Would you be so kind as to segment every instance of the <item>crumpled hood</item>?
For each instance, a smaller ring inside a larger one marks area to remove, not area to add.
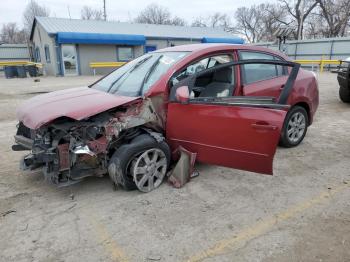
[[[77,120],[81,120],[83,119],[113,108],[130,102],[138,99],[141,97],[132,97],[118,96],[94,89],[86,87],[81,87],[79,88],[75,88],[52,92],[45,94],[36,96],[28,100],[17,109],[17,119],[22,122],[26,126],[32,129],[36,129],[49,122],[60,117],[68,117]]]

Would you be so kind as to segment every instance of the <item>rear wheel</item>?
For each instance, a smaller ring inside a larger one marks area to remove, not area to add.
[[[350,88],[345,88],[347,87],[340,86],[339,91],[339,96],[342,102],[346,103],[350,103]]]
[[[307,112],[303,107],[299,106],[294,106],[287,114],[283,127],[282,133],[281,134],[280,145],[287,148],[296,146],[300,144],[304,138],[306,134],[308,125],[309,124],[309,120]]]
[[[159,187],[161,184],[166,174],[170,161],[170,149],[165,141],[157,142],[154,138],[147,134],[143,134],[132,140],[130,144],[126,144],[117,149],[110,161],[108,169],[109,174],[113,182],[128,190],[138,189],[143,192],[149,192]]]

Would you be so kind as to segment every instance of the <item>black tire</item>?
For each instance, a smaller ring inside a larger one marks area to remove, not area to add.
[[[281,134],[280,141],[279,145],[283,147],[289,148],[294,147],[300,144],[303,140],[307,132],[308,124],[309,126],[309,119],[307,111],[303,107],[299,106],[294,106],[288,112],[284,122]],[[292,117],[297,113],[301,113],[304,116],[305,120],[305,127],[304,131],[302,135],[298,140],[299,141],[292,141],[288,136],[288,125]]]
[[[350,103],[350,88],[348,88],[340,86],[339,91],[339,97],[342,102],[346,103]]]
[[[168,145],[165,141],[157,142],[154,138],[147,134],[142,134],[133,139],[131,143],[120,146],[114,153],[109,163],[108,169],[109,175],[113,182],[121,187],[126,190],[133,190],[137,188],[133,180],[133,176],[129,171],[131,161],[137,156],[149,149],[153,148],[157,148],[163,151],[167,159],[168,168],[170,164],[171,154],[170,149]]]

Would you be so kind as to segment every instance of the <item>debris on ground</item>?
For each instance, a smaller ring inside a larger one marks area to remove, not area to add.
[[[69,207],[66,211],[73,209],[77,204],[78,203],[74,203],[73,205]]]
[[[2,217],[4,217],[9,214],[14,213],[17,211],[15,210],[8,210],[2,213],[1,214]]]
[[[194,172],[194,167],[196,156],[197,154],[191,152],[180,146],[178,150],[180,157],[174,168],[171,172],[168,181],[176,188],[180,188],[184,186],[190,179],[191,178],[199,175],[198,171]]]
[[[74,200],[75,196],[72,192],[69,197],[70,197],[71,200]]]
[[[161,259],[161,255],[157,254],[150,253],[147,257],[146,259],[149,261],[160,261]]]
[[[19,228],[19,231],[26,231],[28,228],[28,223],[25,224],[25,225]]]
[[[152,203],[148,200],[142,199],[144,200],[139,201],[140,204],[145,205],[149,205]]]

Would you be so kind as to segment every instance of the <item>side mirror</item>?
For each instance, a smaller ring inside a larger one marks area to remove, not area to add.
[[[189,90],[188,86],[182,86],[176,89],[176,91],[175,98],[176,96],[176,101],[177,101],[181,103],[188,103],[189,97]]]

